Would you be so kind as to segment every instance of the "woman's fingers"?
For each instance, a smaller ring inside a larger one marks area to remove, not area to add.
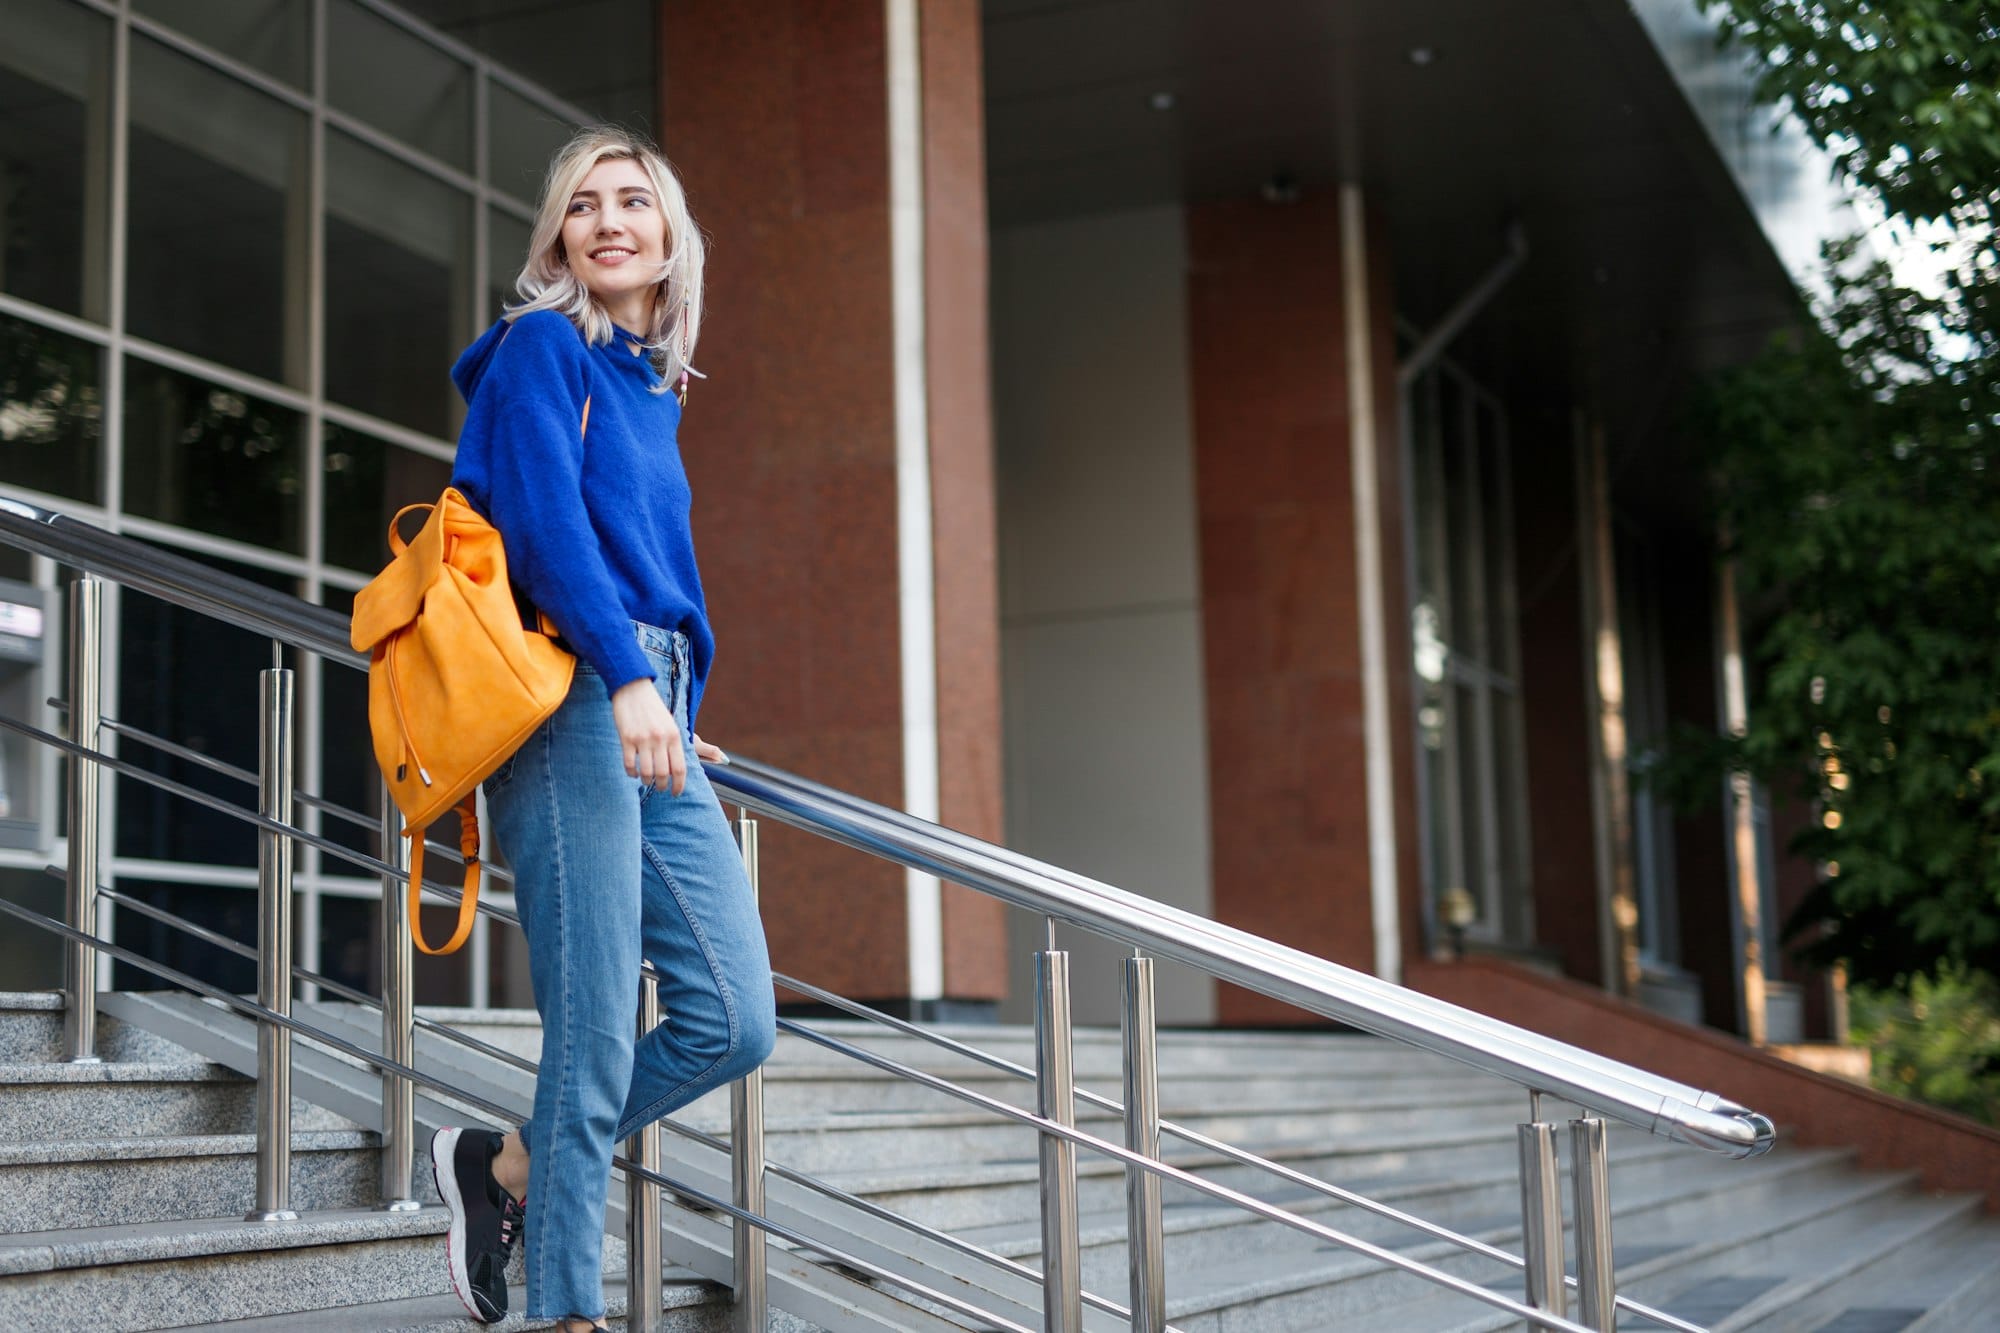
[[[669,734],[666,750],[667,772],[670,776],[669,788],[674,796],[678,797],[684,790],[687,772],[686,759],[678,729]]]

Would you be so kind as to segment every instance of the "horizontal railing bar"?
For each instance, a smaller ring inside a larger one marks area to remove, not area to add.
[[[0,535],[10,544],[68,565],[113,579],[122,585],[222,621],[321,655],[356,669],[366,670],[367,658],[350,647],[347,617],[172,551],[146,545],[37,506],[0,497]]]
[[[789,1019],[780,1018],[779,1029],[950,1096],[978,1105],[996,1114],[1053,1135],[1230,1204],[1255,1215],[1341,1246],[1544,1327],[1570,1333],[1593,1333],[1583,1326],[1525,1305],[1506,1296],[1344,1232],[1298,1216],[1269,1203],[1092,1135],[839,1040]]]
[[[230,952],[253,960],[259,956],[255,948],[197,924],[177,914],[120,891],[100,886],[98,894]],[[532,1061],[419,1013],[413,1017],[417,1027],[501,1061],[530,1074],[538,1073],[538,1065]],[[321,987],[352,1003],[377,1011],[383,1007],[384,1001],[361,990],[302,966],[294,965],[293,972],[298,978]],[[66,878],[63,868],[49,865],[44,870],[57,878]]]
[[[799,1170],[776,1162],[767,1162],[766,1171],[837,1202],[853,1207],[876,1219],[935,1242],[970,1257],[1039,1284],[1043,1279],[1041,1273],[1005,1256],[903,1216]],[[730,1150],[729,1141],[669,1118],[660,1122],[667,1130],[726,1155]],[[1120,1319],[1130,1319],[1130,1309],[1086,1290],[1082,1295],[1084,1302]],[[1162,1333],[1183,1333],[1170,1324]]]
[[[936,841],[993,860],[1030,876],[1054,881],[1119,906],[1147,911],[1178,931],[1193,930],[1222,947],[1248,948],[1283,962],[1306,961],[1333,970],[1335,980],[1356,982],[1435,1015],[1446,1024],[1479,1031],[1577,1065],[1601,1070],[1610,1078],[1693,1105],[1697,1110],[1747,1114],[1747,1110],[1714,1094],[1608,1058],[1442,1000],[1384,982],[1268,940],[1167,905],[952,829],[752,760],[738,760],[735,768],[782,787],[794,788],[821,801],[888,822],[913,837]],[[1117,923],[1076,923],[1134,944],[1116,932]]]
[[[964,1254],[1038,1282],[1040,1274],[1004,1256],[902,1216],[794,1169],[772,1162],[766,1169],[777,1175]],[[177,914],[117,890],[99,886],[98,894],[241,957],[258,958],[256,948],[194,923]],[[476,1050],[531,1075],[539,1076],[539,1063],[418,1014],[416,1025]],[[350,1001],[378,1011],[383,1005],[379,999],[305,968],[295,966],[294,975],[332,991]],[[728,1141],[668,1117],[661,1122],[668,1130],[726,1155],[731,1151]],[[1084,1299],[1118,1318],[1129,1318],[1129,1309],[1087,1292]],[[49,866],[45,869],[60,877],[60,867]]]
[[[0,898],[0,911],[59,935],[80,942],[259,1021],[269,1022],[342,1053],[384,1073],[393,1073],[482,1112],[500,1122],[511,1122],[518,1117],[508,1108],[319,1028],[212,985],[130,949],[94,937],[19,904]],[[822,1254],[837,1263],[961,1313],[1015,1333],[1035,1333],[1029,1329],[837,1249],[632,1162],[621,1155],[614,1155],[612,1165],[638,1175],[706,1208],[739,1217],[805,1249]]]
[[[1490,1259],[1524,1269],[1524,1259],[1501,1248],[1216,1139],[1163,1117],[1159,1122],[1159,1130],[1236,1163],[1269,1173],[1288,1183],[1308,1189]],[[1021,1079],[1032,1082],[1037,1074],[1027,1067],[783,974],[773,973],[776,984],[891,1029],[925,1041]],[[1626,1297],[1618,1297],[1621,1307],[1686,1333],[1706,1333],[1700,1327]],[[1122,1117],[1124,1110],[1122,1101],[1079,1087],[1074,1091],[1077,1098]],[[1575,1277],[1566,1279],[1574,1287]]]
[[[196,764],[254,787],[259,779],[253,771],[231,764],[138,727],[111,719],[103,719],[101,725],[119,735],[133,739],[170,755]],[[294,792],[294,799],[300,804],[371,832],[379,832],[379,818],[365,815],[328,798],[301,790]],[[492,878],[512,882],[511,872],[488,863],[484,872]],[[441,845],[437,850],[462,864],[464,859]]]
[[[962,884],[1038,914],[1064,919],[1316,1013],[1410,1044],[1677,1141],[1740,1158],[1768,1150],[1776,1135],[1768,1119],[1700,1110],[1656,1085],[1671,1083],[1303,953],[1106,885],[1065,874],[967,837],[947,838],[934,826],[854,798],[833,799],[803,781],[745,760],[707,766],[711,781],[730,800],[867,853]]]
[[[115,772],[260,829],[288,837],[378,876],[388,876],[403,884],[409,883],[407,870],[348,847],[336,841],[268,817],[222,798],[160,775],[128,761],[80,744],[0,713],[0,729],[11,730],[70,755],[92,761]],[[455,905],[463,896],[460,889],[426,880],[422,891]],[[504,908],[481,900],[477,910],[518,926],[518,915]],[[462,865],[462,857],[453,849],[434,842],[427,850]]]
[[[1009,903],[1076,924],[1311,1011],[1440,1054],[1677,1141],[1738,1157],[1766,1151],[1776,1137],[1770,1121],[1731,1102],[1274,943],[748,761],[710,766],[711,779],[740,804],[874,855],[958,882]],[[364,660],[347,645],[342,617],[172,552],[161,551],[31,504],[0,500],[0,538],[74,566],[97,570],[136,589],[359,667]],[[327,852],[366,869],[380,864],[328,842]],[[323,845],[309,835],[291,832],[306,845]]]

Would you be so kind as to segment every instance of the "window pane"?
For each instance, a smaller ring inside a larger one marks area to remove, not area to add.
[[[126,508],[135,514],[280,550],[302,553],[301,476],[302,448],[300,415],[290,409],[129,357],[125,411]]]
[[[328,7],[328,98],[332,105],[461,170],[471,171],[472,75],[467,66],[399,26],[347,0],[330,0]]]
[[[129,325],[134,334],[270,378],[305,385],[303,309],[306,279],[303,227],[295,204],[304,203],[307,118],[275,100],[152,41],[135,36],[132,47]]]
[[[509,215],[489,209],[488,282],[488,320],[497,319],[506,307],[522,299],[516,288],[516,279],[525,262],[531,232],[529,226]]]
[[[404,505],[435,500],[450,480],[452,464],[328,422],[324,431],[325,558],[329,563],[364,572],[379,570],[389,557],[385,536],[389,519]]]
[[[537,202],[545,172],[556,150],[567,140],[575,127],[497,81],[489,81],[489,183],[527,203]]]
[[[327,393],[331,399],[440,437],[451,434],[459,403],[446,373],[470,333],[460,311],[471,302],[470,204],[463,194],[345,136],[327,134]]]
[[[210,0],[133,0],[135,12],[156,19],[199,42],[254,69],[302,89],[308,86],[310,14],[308,0],[232,0],[227,4],[217,4]]]
[[[0,290],[42,305],[101,320],[106,318],[103,288],[104,236],[108,221],[106,106],[109,81],[110,22],[69,3],[52,0],[0,0],[0,167]]]
[[[128,589],[119,600],[119,694],[115,714],[120,720],[230,764],[254,771],[258,766],[259,673],[272,664],[269,639]],[[255,866],[256,829],[243,821],[167,793],[134,778],[118,778],[116,847],[120,855],[206,864]],[[123,747],[121,754],[144,769],[254,810],[256,799],[254,787],[137,743]],[[202,556],[203,563],[283,592],[297,592],[296,581],[289,576]]]
[[[103,404],[100,387],[101,352],[95,345],[10,317],[0,315],[0,479],[10,485],[101,504],[101,449]]]
[[[320,731],[321,779],[320,794],[341,806],[364,813],[378,813],[380,777],[373,754],[369,728],[367,675],[331,664],[322,671]],[[380,856],[379,834],[342,819],[322,817],[322,835],[342,845],[371,856]],[[323,590],[322,604],[344,615],[351,615],[353,594],[345,589],[329,587]],[[334,856],[322,856],[323,873],[344,876],[365,875],[363,870]]]
[[[399,7],[548,92],[604,120],[652,133],[658,108],[655,73],[658,45],[656,23],[663,9],[657,0],[570,0],[562,5],[470,5],[461,0],[401,0]],[[579,40],[574,34],[617,34],[614,40]]]

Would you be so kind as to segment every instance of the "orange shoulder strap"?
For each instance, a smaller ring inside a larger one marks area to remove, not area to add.
[[[408,919],[413,941],[419,951],[430,956],[450,954],[460,948],[468,937],[475,919],[481,871],[475,789],[454,807],[461,821],[461,849],[464,859],[464,879],[458,917],[453,933],[442,946],[433,948],[425,940],[421,925],[420,906],[425,840],[422,830],[405,829],[404,836],[411,839],[408,891]]]

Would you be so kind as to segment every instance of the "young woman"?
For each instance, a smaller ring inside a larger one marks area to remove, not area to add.
[[[432,1138],[432,1171],[452,1218],[447,1243],[454,1288],[477,1320],[495,1322],[507,1313],[506,1260],[525,1228],[528,1316],[559,1319],[566,1332],[602,1326],[601,1248],[613,1146],[643,1126],[760,1065],[774,1042],[773,988],[763,933],[737,851],[698,759],[724,759],[692,731],[713,652],[690,530],[690,494],[676,440],[702,309],[703,247],[678,181],[657,150],[617,130],[591,129],[575,137],[552,161],[518,287],[525,299],[463,353],[452,372],[470,407],[456,455],[454,483],[502,534],[514,586],[551,619],[579,660],[567,701],[485,784],[492,831],[512,870],[544,1040],[532,1119],[511,1133],[443,1128]],[[659,970],[664,1023],[634,1043],[641,957]]]

